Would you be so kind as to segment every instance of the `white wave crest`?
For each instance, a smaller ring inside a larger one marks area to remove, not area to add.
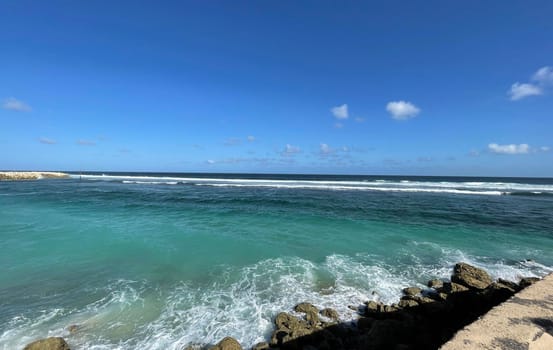
[[[351,191],[359,190],[366,191],[405,192],[415,192],[484,195],[503,195],[517,192],[532,193],[544,193],[553,194],[553,184],[532,184],[476,181],[460,182],[436,181],[389,180],[335,181],[320,180],[260,179],[218,178],[186,177],[125,176],[115,175],[73,175],[74,178],[81,178],[90,180],[121,181],[126,184],[167,184],[174,185],[179,183],[220,187],[258,187],[292,189],[346,190]]]

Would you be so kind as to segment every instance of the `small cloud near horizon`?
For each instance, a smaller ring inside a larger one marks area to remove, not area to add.
[[[349,115],[348,110],[348,106],[347,104],[343,104],[343,105],[331,108],[331,111],[335,118],[341,120],[348,119]]]
[[[49,138],[44,137],[40,137],[38,140],[40,143],[45,144],[52,145],[57,143],[57,141]]]
[[[413,103],[401,100],[399,101],[394,101],[390,102],[386,105],[386,109],[390,114],[393,119],[398,120],[407,120],[413,118],[418,115],[421,111],[421,109],[415,106]]]
[[[330,148],[330,146],[329,145],[325,143],[321,143],[320,146],[320,153],[324,155],[327,155],[333,152],[334,150]]]
[[[300,153],[301,151],[300,147],[291,145],[292,144],[286,144],[286,145],[283,151],[282,150],[282,155],[289,156],[291,156]]]
[[[32,108],[28,105],[22,101],[19,100],[13,97],[11,97],[5,99],[2,104],[2,108],[6,110],[10,110],[20,112],[28,112],[32,111]]]
[[[505,154],[509,155],[522,154],[526,154],[530,152],[530,146],[527,144],[510,144],[500,145],[496,143],[490,143],[488,146],[488,150],[493,153],[498,154]]]
[[[249,142],[253,142],[257,139],[255,137],[250,135],[251,136],[247,136],[248,143]]]

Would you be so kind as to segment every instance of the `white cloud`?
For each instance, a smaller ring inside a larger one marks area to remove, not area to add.
[[[515,101],[526,97],[536,95],[540,95],[543,93],[542,89],[538,86],[533,84],[527,83],[521,83],[517,82],[512,85],[510,90],[508,93],[510,96],[511,100]]]
[[[541,68],[532,76],[532,80],[542,85],[553,84],[553,68],[549,66],[546,66]]]
[[[542,152],[546,152],[550,151],[550,147],[546,146],[542,146],[541,148],[540,146],[540,149]]]
[[[387,104],[386,109],[391,115],[393,119],[400,120],[406,120],[414,117],[420,113],[420,109],[410,102],[402,101],[392,101]]]
[[[321,143],[320,146],[320,150],[321,154],[329,154],[333,152],[333,151],[328,144],[324,143]]]
[[[522,83],[516,82],[513,84],[508,92],[511,100],[516,101],[530,96],[543,95],[553,84],[553,68],[549,66],[544,66],[537,70],[531,77],[532,83]]]
[[[493,153],[500,154],[507,154],[511,155],[518,154],[526,154],[530,152],[530,146],[527,144],[511,144],[501,145],[494,143],[490,143],[488,146],[488,150]]]
[[[286,144],[285,148],[282,153],[284,154],[282,155],[293,155],[301,152],[301,151],[300,147],[291,145],[290,144]]]
[[[32,108],[28,105],[23,102],[12,97],[5,99],[2,104],[2,108],[8,110],[16,111],[21,112],[28,112],[32,111]]]
[[[38,139],[39,142],[43,144],[48,144],[50,145],[58,143],[56,142],[58,141],[49,138],[43,137],[42,137]]]
[[[247,140],[250,142],[253,142],[257,139],[253,136],[247,136]]]
[[[295,161],[292,159],[287,159],[265,158],[261,158],[235,157],[230,158],[226,158],[215,160],[210,159],[205,162],[210,165],[219,165],[240,164],[249,163],[256,164],[260,166],[264,166],[273,163],[277,164],[278,163],[292,163]]]
[[[340,119],[347,119],[349,116],[348,112],[348,108],[347,104],[343,104],[343,105],[331,108],[331,111],[335,118]]]

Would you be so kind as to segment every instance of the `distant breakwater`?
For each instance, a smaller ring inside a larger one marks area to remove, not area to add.
[[[10,171],[6,172],[0,172],[0,180],[13,180],[11,181],[20,180],[36,180],[43,179],[64,178],[68,178],[70,175],[60,172],[46,172],[24,171],[20,172],[16,171]]]

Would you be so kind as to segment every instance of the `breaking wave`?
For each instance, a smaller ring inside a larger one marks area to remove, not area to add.
[[[282,179],[252,179],[228,178],[181,177],[177,176],[171,177],[108,175],[72,175],[76,178],[98,181],[115,181],[127,184],[150,185],[172,185],[183,184],[201,186],[226,187],[238,187],[288,189],[302,189],[346,191],[368,191],[424,193],[442,193],[468,195],[493,195],[548,196],[553,195],[553,184],[538,184],[507,182],[494,182],[472,181],[461,182],[449,181],[438,181],[384,180],[380,179],[360,181],[336,180],[304,180]]]

